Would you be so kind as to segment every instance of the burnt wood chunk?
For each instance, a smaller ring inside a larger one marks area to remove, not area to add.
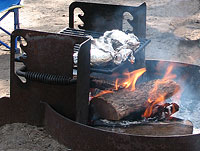
[[[150,92],[151,94],[151,98],[152,100],[156,100],[159,96],[164,94],[164,99],[166,99],[170,97],[177,92],[180,88],[180,87],[175,81],[171,80],[160,80],[158,81],[163,83],[158,85],[158,88],[156,92],[152,93],[152,89],[154,88],[155,84],[158,80],[153,80],[144,83],[138,86],[134,91],[130,91],[129,89],[122,89],[117,91],[113,91],[113,93],[109,93],[96,97],[93,98],[90,103],[91,111],[92,116],[93,116],[104,119],[113,120],[119,120],[130,115],[132,116],[132,119],[137,119],[137,118],[142,116],[142,115],[146,109],[151,104],[147,101],[149,97]]]

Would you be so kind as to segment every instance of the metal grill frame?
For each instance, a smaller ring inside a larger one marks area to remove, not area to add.
[[[133,33],[138,37],[141,38],[146,38],[146,3],[144,3],[139,6],[125,6],[121,5],[103,4],[98,3],[78,2],[74,2],[70,4],[69,9],[69,26],[70,28],[74,28],[75,23],[74,22],[74,15],[75,17],[74,11],[76,8],[80,8],[84,13],[83,17],[80,13],[78,16],[82,21],[85,25],[78,25],[79,29],[83,29],[89,31],[99,32],[103,33],[110,30],[114,29],[118,29],[122,31],[123,31],[123,25],[122,23],[124,18],[123,17],[124,13],[126,12],[130,13],[133,17],[133,20],[127,20],[130,26],[134,29]],[[128,32],[132,32],[133,31],[126,31]]]
[[[103,35],[103,33],[90,31],[77,29],[69,28],[67,28],[60,31],[61,34],[77,36],[82,36],[86,37],[91,36],[94,38],[98,38]],[[145,50],[144,50],[146,46],[150,43],[150,40],[143,38],[139,38],[140,44],[139,49],[138,47],[134,53],[135,57],[136,55],[136,59],[134,65],[137,68],[141,68],[145,66],[141,63],[144,62],[145,62],[144,57],[141,58],[141,55],[142,57]],[[110,67],[111,66],[101,67],[102,66],[98,67],[99,66],[93,67],[91,66],[90,68],[91,72],[96,72],[100,73],[111,74],[120,70],[121,69],[123,69],[126,65],[131,64],[127,61],[126,61],[124,62],[123,62],[119,65],[114,65]],[[74,51],[79,51],[79,46],[75,44]]]
[[[86,36],[90,35],[94,38],[100,37],[106,31],[117,29],[124,31],[123,27],[124,13],[129,13],[133,18],[133,20],[127,20],[128,24],[133,28],[133,31],[127,30],[126,33],[134,33],[139,39],[141,43],[139,48],[134,53],[136,59],[133,67],[131,63],[126,61],[117,66],[117,65],[110,66],[104,67],[91,67],[91,72],[96,72],[100,73],[111,74],[114,72],[120,72],[126,68],[133,70],[145,67],[145,48],[150,42],[150,40],[146,39],[146,3],[144,3],[139,6],[125,6],[121,5],[103,4],[98,3],[78,2],[72,2],[69,7],[69,28],[64,29],[59,33],[70,35],[82,36]],[[80,18],[84,25],[78,25],[78,29],[74,29],[75,25],[75,9],[77,8],[81,9],[84,13],[84,15],[76,14]]]
[[[71,28],[67,28],[60,31],[61,34],[77,36],[82,36],[86,37],[91,36],[94,38],[98,38],[103,35],[103,33],[90,31],[84,30],[75,29]],[[91,65],[90,70],[92,72],[96,72],[100,73],[111,74],[118,71],[128,64],[131,64],[127,61],[124,61],[126,62],[122,62],[120,65],[116,65],[101,67],[102,66],[98,67],[99,66],[93,67]],[[134,53],[135,57],[136,55],[135,65],[137,68],[141,68],[144,67],[143,65],[141,66],[140,62],[145,62],[144,57],[142,60],[141,58],[141,54],[143,57],[143,54],[141,53],[139,52],[143,52],[144,53],[145,50],[144,50],[146,46],[150,43],[150,40],[143,38],[139,38],[140,44],[139,48],[136,49]],[[74,51],[79,51],[79,46],[75,44]],[[139,59],[137,58],[138,56],[139,58]]]

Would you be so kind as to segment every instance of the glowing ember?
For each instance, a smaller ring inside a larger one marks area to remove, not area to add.
[[[176,105],[172,105],[172,114],[176,112]]]

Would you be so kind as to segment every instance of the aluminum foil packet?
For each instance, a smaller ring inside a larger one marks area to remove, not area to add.
[[[95,38],[91,37],[92,41],[90,55],[91,53],[91,59],[90,61],[92,66],[106,66],[110,64],[119,65],[123,62],[127,60],[131,62],[132,64],[135,60],[134,53],[137,48],[138,48],[140,44],[139,39],[132,33],[130,33],[126,34],[125,32],[118,30],[114,30],[110,31],[106,31],[103,36],[102,36],[97,39],[93,39]],[[74,53],[74,59],[75,65],[77,62],[77,57],[78,53]]]

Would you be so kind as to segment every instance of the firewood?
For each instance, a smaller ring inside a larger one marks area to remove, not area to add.
[[[90,81],[90,88],[97,88],[102,90],[110,88],[115,87],[115,83],[113,83],[109,81],[101,79],[95,78],[91,78]]]
[[[138,86],[134,91],[130,91],[129,89],[121,89],[117,91],[113,91],[113,93],[109,93],[101,95],[102,96],[95,97],[91,100],[90,105],[91,113],[93,117],[101,118],[111,120],[119,120],[123,118],[131,115],[132,119],[137,119],[137,118],[142,116],[147,107],[151,104],[147,101],[150,93],[154,87],[155,84],[157,80],[153,80],[144,83]],[[159,85],[157,91],[153,93],[151,93],[151,98],[152,100],[156,100],[159,96],[164,94],[164,99],[166,99],[174,95],[180,88],[180,87],[175,81],[171,80],[160,80],[160,82],[164,82],[163,83]]]
[[[181,135],[192,134],[193,132],[193,126],[192,122],[188,120],[183,120],[179,119],[176,121],[170,120],[155,122],[145,122],[135,123],[128,126],[115,127],[101,124],[102,125],[95,125],[95,127],[106,130],[111,131],[131,134],[138,135],[145,135],[162,136],[177,135]]]
[[[156,120],[162,120],[170,118],[170,116],[179,110],[179,106],[175,103],[165,103],[161,105],[159,104],[154,105],[153,108],[152,112],[150,116],[150,118],[152,118]]]

